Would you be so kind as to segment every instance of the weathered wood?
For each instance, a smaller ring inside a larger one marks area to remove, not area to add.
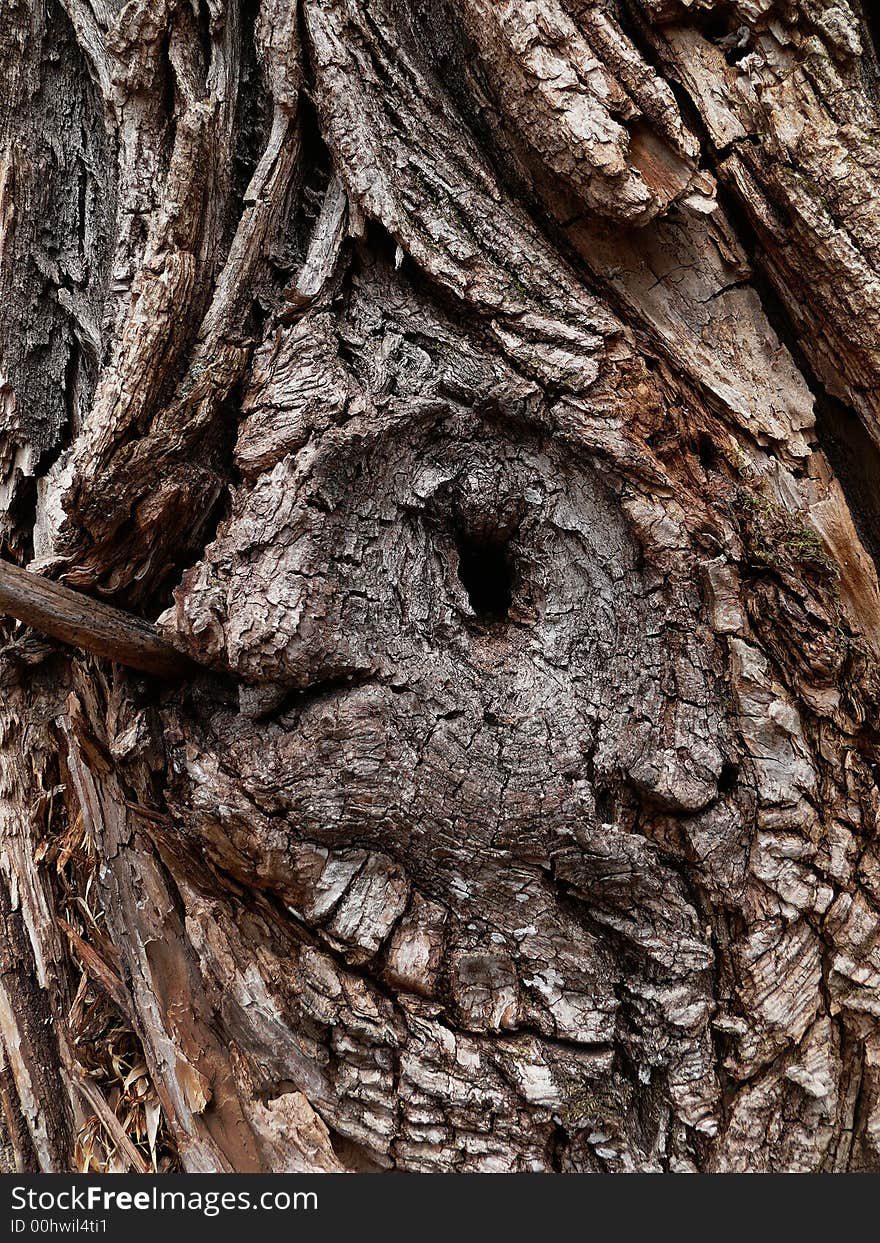
[[[424,5],[411,0],[134,0],[127,4],[12,5],[0,41],[9,105],[0,121],[0,270],[4,378],[0,388],[0,530],[13,560],[51,567],[66,587],[0,565],[0,579],[51,643],[11,632],[0,662],[0,877],[21,963],[5,975],[0,1091],[11,1160],[50,1169],[73,1159],[84,1107],[76,1070],[98,1047],[70,1038],[89,996],[109,1005],[148,1069],[165,1161],[193,1170],[880,1170],[880,641],[879,538],[880,72],[868,6],[851,0],[465,0]],[[142,1139],[120,1134],[91,1092],[117,1162],[155,1161]],[[171,682],[158,698],[118,665],[144,653]],[[63,1087],[44,1117],[39,1057]],[[113,658],[114,668],[79,659],[61,640]],[[155,629],[96,600],[159,616]]]
[[[13,617],[44,634],[108,660],[115,661],[127,667],[162,678],[180,679],[193,671],[191,662],[160,637],[151,623],[6,562],[0,562],[0,613]]]

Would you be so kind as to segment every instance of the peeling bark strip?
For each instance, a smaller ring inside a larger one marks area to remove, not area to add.
[[[0,51],[10,104],[0,121],[0,532],[9,556],[66,583],[0,564],[0,606],[51,638],[5,630],[0,669],[0,911],[17,953],[0,964],[0,1155],[17,1166],[196,1170],[683,1171],[880,1170],[880,592],[875,561],[880,473],[880,72],[869,13],[853,0],[301,0],[132,0],[126,3],[7,4]],[[113,1015],[150,1108],[85,1064],[96,1005]],[[66,642],[171,680],[161,690],[69,651]],[[155,629],[91,596],[158,618]]]
[[[191,671],[190,663],[161,638],[150,623],[7,563],[0,563],[0,614],[5,613],[49,636],[130,668],[162,678],[181,678]]]

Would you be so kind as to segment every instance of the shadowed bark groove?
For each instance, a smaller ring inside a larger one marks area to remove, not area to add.
[[[410,0],[5,1],[0,58],[10,90],[0,133],[0,279],[4,293],[0,434],[3,559],[29,571],[6,577],[77,624],[6,601],[40,631],[4,622],[0,728],[0,1109],[0,1162],[14,1169],[549,1171],[876,1170],[880,1165],[880,919],[877,516],[880,127],[876,46],[857,0],[540,0],[417,5]],[[143,643],[160,666],[130,669]]]

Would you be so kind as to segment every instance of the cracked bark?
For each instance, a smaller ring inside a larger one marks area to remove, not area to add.
[[[5,622],[0,717],[0,1054],[1,1156],[7,1168],[73,1169],[92,1124],[111,1168],[213,1170],[860,1170],[880,1167],[880,860],[877,845],[877,545],[878,63],[866,14],[848,0],[608,0],[419,6],[404,0],[5,2],[0,57],[10,87],[2,134],[0,278],[4,292],[0,459],[5,559],[152,623],[182,658],[177,682],[137,675],[81,636],[84,652]],[[88,1061],[98,1001],[138,1052],[155,1106],[140,1130]]]

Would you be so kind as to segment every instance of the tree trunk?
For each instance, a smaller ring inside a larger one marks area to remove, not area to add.
[[[851,1170],[880,1169],[880,851],[877,840],[880,658],[880,104],[876,30],[855,0],[237,0],[1,0],[0,60],[8,91],[0,151],[0,272],[4,326],[0,404],[0,508],[5,557],[31,573],[3,578],[3,634],[0,748],[0,1158],[5,1169],[534,1171]]]

